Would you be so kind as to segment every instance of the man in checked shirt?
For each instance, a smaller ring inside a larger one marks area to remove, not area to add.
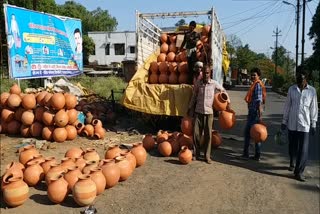
[[[193,133],[194,147],[195,145],[194,152],[195,157],[198,161],[200,158],[200,151],[201,149],[200,144],[201,136],[204,131],[204,137],[205,159],[206,163],[210,164],[212,163],[211,156],[211,140],[212,136],[213,114],[213,105],[214,95],[217,91],[217,90],[221,91],[226,92],[222,85],[221,85],[216,81],[211,78],[211,71],[210,66],[204,65],[202,69],[203,74],[203,78],[196,81],[194,85],[193,93],[187,112],[188,116],[194,117],[194,135]],[[230,103],[230,100],[227,102]]]

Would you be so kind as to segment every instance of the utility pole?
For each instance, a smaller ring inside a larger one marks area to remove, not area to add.
[[[303,0],[303,9],[302,13],[303,11],[302,18],[302,42],[301,40],[302,44],[301,59],[301,67],[303,71],[304,69],[304,51],[305,35],[305,14],[306,0]]]
[[[290,51],[286,51],[287,55],[287,64],[286,68],[287,66],[286,70],[288,71],[286,71],[287,75],[289,74],[290,60],[290,54],[291,52]]]
[[[274,31],[272,32],[276,34],[271,36],[276,36],[275,49],[275,74],[277,74],[278,57],[278,37],[283,35],[280,35],[281,31],[280,29],[279,31],[277,26],[276,31],[275,33]]]
[[[300,0],[297,0],[296,13],[296,64],[295,69],[294,76],[296,76],[296,73],[298,68],[299,50],[299,29],[300,13]]]

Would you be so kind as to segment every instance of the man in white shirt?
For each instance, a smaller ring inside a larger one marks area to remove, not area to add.
[[[285,103],[284,110],[283,119],[281,127],[282,130],[288,128],[289,148],[290,163],[289,170],[292,171],[294,170],[295,179],[301,181],[305,181],[303,174],[308,158],[309,131],[313,136],[316,131],[316,124],[318,116],[318,111],[317,96],[315,88],[309,85],[308,86],[306,72],[297,70],[296,82],[297,84],[291,86],[288,91],[287,97]],[[296,155],[296,164],[294,167],[294,159]]]

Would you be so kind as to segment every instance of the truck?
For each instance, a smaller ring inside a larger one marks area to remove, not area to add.
[[[162,19],[195,17],[204,16],[209,18],[210,32],[209,43],[211,46],[211,60],[213,68],[213,73],[212,78],[222,84],[225,75],[228,70],[228,56],[225,45],[225,37],[215,11],[212,7],[210,10],[203,11],[181,12],[155,13],[141,13],[136,10],[136,66],[137,70],[129,82],[127,87],[124,92],[121,102],[125,107],[136,111],[153,115],[178,116],[186,116],[189,101],[192,95],[193,86],[189,84],[151,84],[148,82],[149,68],[152,61],[156,60],[160,53],[160,36],[164,33],[172,33],[172,29],[157,26],[152,20],[158,18]],[[177,37],[176,44],[181,43],[181,38]],[[182,28],[174,30],[178,33]]]

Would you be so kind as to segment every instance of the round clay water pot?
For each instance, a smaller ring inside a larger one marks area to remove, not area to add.
[[[48,141],[52,141],[53,139],[53,138],[52,134],[55,128],[53,127],[55,126],[47,126],[43,127],[42,131],[42,135],[41,133],[43,139]]]
[[[188,146],[189,149],[192,149],[193,147],[193,140],[192,136],[190,136],[186,135],[182,133],[180,134],[179,135],[177,140],[179,143],[180,149],[183,146]]]
[[[19,95],[15,94],[10,94],[10,96],[8,98],[7,103],[9,107],[14,109],[15,108],[19,107],[21,103],[22,100],[21,99]]]
[[[157,143],[161,143],[168,140],[168,133],[167,131],[159,130],[157,134],[157,135],[156,139]]]
[[[65,98],[65,108],[68,109],[74,109],[76,107],[77,103],[78,103],[77,98],[76,96],[70,93],[66,93],[64,94]]]
[[[78,176],[82,175],[82,173],[78,166],[73,166],[68,168],[66,173],[64,175],[64,179],[67,181],[68,185],[69,192],[71,192],[75,184],[79,179]]]
[[[169,36],[170,43],[175,43],[177,38],[178,37],[174,34],[173,34]]]
[[[106,179],[106,188],[110,188],[116,185],[118,182],[120,178],[120,168],[115,164],[115,160],[113,159],[104,159],[103,161],[102,159],[102,164],[101,166],[102,172]]]
[[[61,174],[66,173],[66,170],[64,169],[63,168],[60,164],[55,163],[51,163],[50,165],[50,169],[47,172],[45,176],[45,181],[47,185],[49,185],[51,181],[50,179],[55,176]]]
[[[75,139],[76,138],[78,134],[77,133],[77,129],[72,125],[67,125],[65,128],[67,132],[67,139],[65,140],[70,140],[70,141]]]
[[[64,109],[59,110],[55,115],[54,120],[55,125],[59,127],[64,127],[68,124],[69,120],[69,117],[67,113]]]
[[[35,137],[36,138],[41,136],[42,135],[43,125],[42,123],[36,121],[37,122],[33,122],[35,123],[31,124],[30,128],[30,132],[31,136]]]
[[[83,168],[86,166],[86,160],[81,156],[82,157],[75,158],[76,167],[77,165],[82,172]]]
[[[41,105],[39,106],[44,106],[44,99],[46,95],[48,92],[46,91],[42,91],[36,96],[36,100],[37,104]]]
[[[120,150],[119,145],[115,145],[115,144],[113,145],[109,145],[106,152],[105,153],[105,159],[114,159],[115,157],[120,155],[121,151],[121,148]]]
[[[55,128],[52,134],[53,140],[59,143],[60,143],[64,142],[67,138],[67,133],[66,129],[61,127],[56,127],[58,128]]]
[[[90,175],[82,175],[78,176],[79,179],[75,184],[73,188],[73,197],[76,203],[80,206],[87,206],[93,204],[94,201],[96,197],[97,189],[95,182],[91,179]]]
[[[14,119],[21,122],[22,113],[26,110],[22,107],[20,107],[15,111],[14,115]]]
[[[69,119],[68,124],[72,125],[77,121],[78,117],[78,112],[77,110],[73,108],[74,109],[71,109],[67,110],[67,114]]]
[[[182,118],[181,123],[181,129],[182,133],[183,133],[189,136],[193,135],[193,119],[190,117],[186,116]]]
[[[66,153],[65,152],[65,157],[67,157],[75,159],[83,156],[85,152],[84,152],[82,148],[76,147],[71,147],[73,148],[68,149]]]
[[[16,207],[22,205],[29,197],[29,188],[27,184],[23,181],[22,177],[15,176],[11,175],[6,178],[4,182],[4,187],[2,191],[3,193],[3,198],[6,204],[11,207]]]
[[[235,116],[235,112],[232,110],[224,110],[226,111],[221,111],[218,118],[219,126],[223,129],[231,129],[235,124],[236,117]]]
[[[94,148],[88,148],[85,150],[85,154],[83,156],[84,159],[88,161],[94,161],[99,162],[100,158],[99,154],[97,152]]]
[[[13,120],[11,121],[7,124],[7,130],[8,134],[15,135],[19,134],[20,132],[21,123],[19,121]]]
[[[220,93],[216,93],[214,96],[213,106],[216,111],[222,111],[226,110],[227,104],[227,102],[229,98],[227,93],[223,92],[218,92]]]
[[[132,167],[133,171],[135,169],[137,165],[137,161],[135,157],[130,150],[126,149],[122,149],[121,153],[119,154],[122,156],[126,157],[126,158],[130,163]]]
[[[169,62],[173,62],[175,59],[175,53],[171,51],[171,53],[170,51],[167,55],[167,61]]]
[[[152,84],[157,84],[158,82],[158,74],[156,73],[151,73],[149,77],[149,83]]]
[[[8,123],[9,122],[13,120],[15,115],[15,112],[9,109],[5,108],[3,110],[2,108],[1,115],[1,121],[4,122]]]
[[[155,143],[156,143],[154,139],[152,134],[146,134],[143,139],[142,141],[143,143],[143,147],[147,150],[145,151],[149,151],[153,149],[154,149]]]
[[[51,164],[57,164],[57,162],[54,156],[49,156],[51,157],[46,157],[44,163],[43,161],[40,165],[43,169],[45,175],[46,175],[51,167]]]
[[[168,77],[167,73],[160,73],[159,77],[158,78],[159,83],[162,84],[167,84],[169,81],[169,75]]]
[[[222,142],[222,138],[218,132],[219,131],[213,130],[212,131],[212,137],[211,141],[212,145],[214,148],[218,148],[221,144]]]
[[[170,156],[172,152],[172,148],[170,143],[167,141],[165,141],[159,144],[158,145],[158,150],[161,155],[165,157],[169,157]]]
[[[76,127],[78,135],[81,134],[84,128],[85,127],[83,123],[77,122],[79,123],[76,123],[75,127]]]
[[[176,47],[176,43],[171,43],[169,46],[169,53],[174,53],[175,54],[177,52],[178,48]],[[174,58],[173,59],[174,61]]]
[[[76,165],[73,159],[69,157],[65,157],[61,159],[60,167],[61,166],[66,172],[68,168],[71,167],[76,166]]]
[[[178,77],[177,73],[173,72],[171,72],[169,76],[169,79],[168,80],[169,84],[177,84],[178,82]]]
[[[28,145],[26,146],[25,146],[19,149],[20,154],[19,155],[19,162],[24,165],[36,155],[39,154],[38,150],[32,145]]]
[[[47,111],[44,111],[42,117],[42,121],[46,126],[50,126],[54,125],[54,119],[55,115],[53,111],[49,110],[45,110]]]
[[[187,164],[191,162],[192,160],[192,153],[187,146],[182,146],[178,156],[179,157],[179,161],[183,164]]]
[[[11,163],[6,166],[6,170],[5,173],[8,174],[13,174],[15,176],[24,178],[23,177],[23,173],[25,169],[24,165],[19,162],[16,162],[12,161]]]
[[[160,39],[161,43],[166,43],[168,41],[168,37],[167,33],[163,33],[160,35]]]
[[[116,164],[120,170],[120,177],[119,181],[124,181],[128,179],[132,173],[133,171],[132,166],[128,160],[123,156],[118,156],[115,158]]]
[[[31,126],[24,125],[22,124],[20,128],[20,132],[21,136],[25,137],[26,138],[31,137],[30,130],[29,131],[30,127]]]
[[[42,181],[44,177],[44,173],[43,169],[40,165],[39,161],[35,161],[37,160],[33,161],[29,161],[27,164],[27,168],[25,169],[23,178],[24,180],[28,185],[29,186],[35,186],[40,182]]]
[[[55,110],[59,110],[63,108],[64,108],[66,102],[65,100],[65,96],[61,93],[54,93],[51,98],[50,100],[50,104],[53,109]]]
[[[2,107],[3,107],[7,106],[7,102],[8,98],[10,95],[10,93],[6,92],[2,92],[0,96],[0,103]]]
[[[99,166],[99,162],[97,161],[96,161],[92,160],[94,161],[86,161],[86,165],[85,166],[82,170],[82,173],[85,174],[89,174],[91,170],[92,169]]]
[[[103,127],[97,126],[94,128],[94,138],[97,139],[104,139],[105,137],[106,131]]]
[[[160,51],[161,53],[165,53],[166,54],[167,53],[169,49],[169,45],[166,43],[162,43],[160,47]]]
[[[256,123],[258,124],[254,124],[251,128],[250,131],[250,135],[252,139],[253,139],[255,143],[264,142],[266,140],[268,135],[266,126],[262,124]]]
[[[137,143],[134,143],[133,145],[133,149],[132,147],[131,152],[134,156],[136,160],[136,167],[142,166],[145,162],[147,157],[147,153],[144,147],[143,148],[143,143],[141,142]]]
[[[37,106],[35,110],[34,109],[35,120],[39,122],[42,122],[43,114],[46,110],[43,106]]]
[[[155,61],[154,61],[150,63],[149,71],[153,72],[154,73],[158,72],[158,63]]]
[[[58,204],[63,202],[67,196],[68,194],[68,184],[63,175],[61,173],[50,178],[50,184],[48,185],[47,192],[48,198],[54,203]]]
[[[22,124],[29,126],[34,122],[35,118],[35,116],[32,110],[27,111],[29,110],[25,111],[21,114],[21,120]]]
[[[157,62],[165,62],[166,60],[166,54],[164,53],[160,53],[157,58]]]
[[[93,137],[94,133],[94,127],[90,124],[86,124],[84,127],[83,131],[81,132],[83,136],[88,137]]]
[[[22,98],[22,102],[21,103],[24,109],[25,108],[26,110],[30,110],[36,108],[36,99],[34,95],[35,94],[27,94]]]
[[[10,88],[10,92],[9,90],[10,94],[15,94],[19,95],[21,92],[21,88],[17,85],[19,84],[14,83]]]
[[[99,195],[103,193],[105,189],[106,185],[106,181],[105,177],[102,172],[102,169],[98,167],[96,167],[90,170],[90,175],[91,179],[95,182],[97,190],[97,194],[95,195]]]

